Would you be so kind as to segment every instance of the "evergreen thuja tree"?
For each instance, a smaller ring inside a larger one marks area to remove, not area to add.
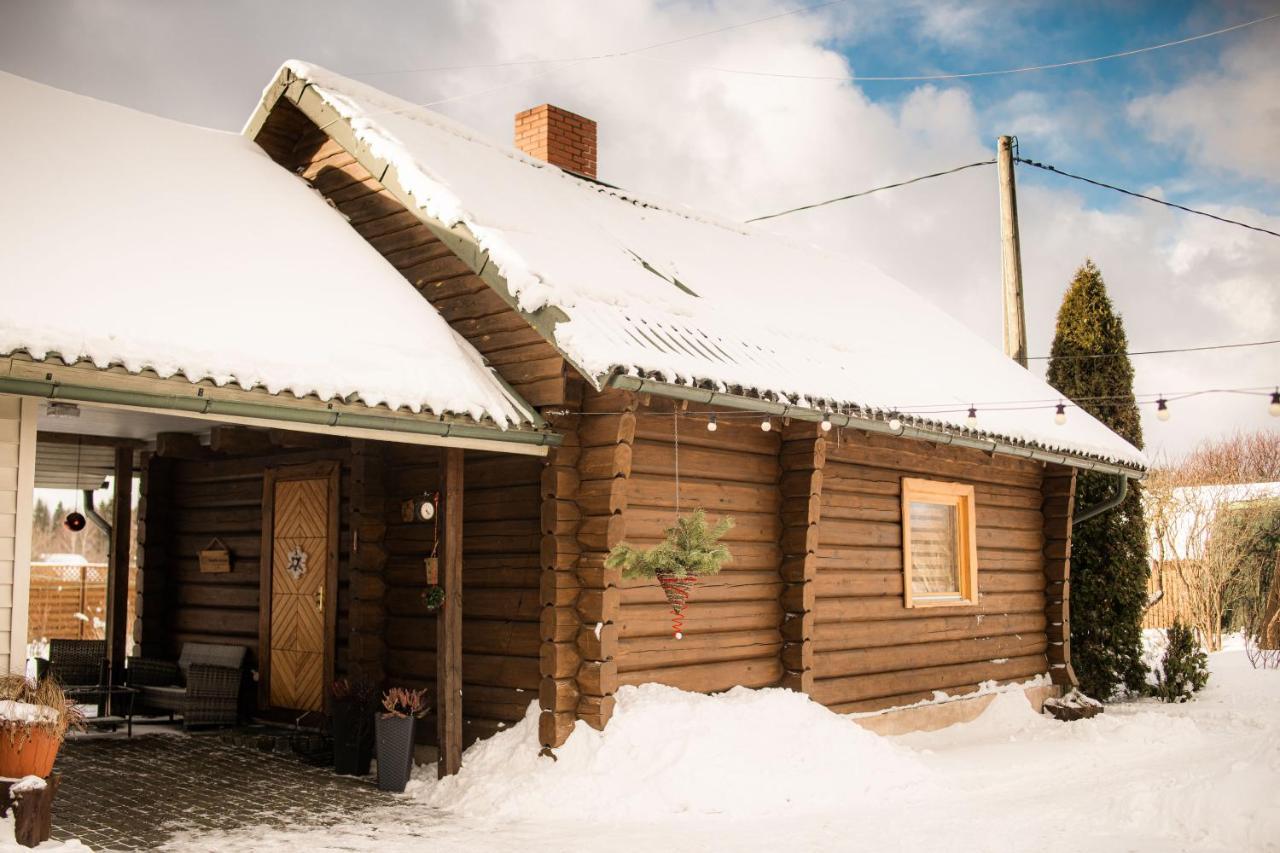
[[[1083,691],[1105,701],[1124,688],[1135,692],[1143,689],[1146,671],[1142,661],[1141,622],[1147,598],[1148,563],[1146,530],[1139,487],[1131,482],[1127,497],[1119,506],[1073,528],[1070,580],[1071,658]],[[1133,369],[1127,353],[1127,340],[1121,317],[1114,310],[1100,272],[1089,260],[1077,272],[1060,306],[1047,374],[1048,383],[1137,448],[1143,447],[1140,418],[1133,391]],[[1118,486],[1115,476],[1081,471],[1077,478],[1076,511],[1113,497]]]

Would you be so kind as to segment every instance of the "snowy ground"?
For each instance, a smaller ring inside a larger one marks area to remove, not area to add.
[[[694,850],[770,851],[835,850],[1280,850],[1280,672],[1252,670],[1240,649],[1211,655],[1212,679],[1197,701],[1175,707],[1147,701],[1111,706],[1097,719],[1064,725],[1033,714],[1019,694],[1001,694],[979,720],[937,732],[884,740],[786,691],[737,691],[711,699],[654,687],[625,694],[607,737],[588,730],[577,732],[555,763],[529,755],[527,722],[468,753],[462,775],[446,783],[416,782],[405,802],[370,820],[317,830],[262,830],[183,838],[171,848],[180,851],[410,850],[429,844],[433,851]]]

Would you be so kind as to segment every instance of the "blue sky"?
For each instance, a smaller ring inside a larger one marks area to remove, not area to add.
[[[1180,147],[1150,138],[1141,123],[1127,116],[1127,103],[1143,95],[1168,91],[1181,80],[1216,69],[1224,47],[1247,40],[1266,40],[1280,46],[1279,19],[1234,32],[1141,55],[1062,69],[937,83],[938,87],[963,89],[972,98],[987,138],[1008,132],[1018,135],[1023,156],[1131,189],[1163,188],[1166,198],[1193,204],[1204,202],[1245,203],[1275,214],[1278,210],[1276,189],[1235,175],[1228,169],[1208,170],[1190,162]],[[875,11],[876,24],[831,42],[846,55],[856,74],[886,76],[965,72],[1020,67],[1111,54],[1185,38],[1280,12],[1280,3],[1224,4],[1185,2],[974,3],[944,14],[950,3]],[[1020,121],[1015,104],[1035,99],[1064,107],[1079,117],[1072,139]],[[906,82],[865,82],[860,87],[872,101],[895,104],[921,84]],[[1124,202],[1120,195],[1077,183],[1073,186],[1095,207],[1109,210]],[[1060,184],[1066,179],[1022,168],[1018,178],[1023,182]],[[860,26],[871,15],[858,15]]]

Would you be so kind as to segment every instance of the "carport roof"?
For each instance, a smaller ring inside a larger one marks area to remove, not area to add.
[[[537,414],[486,366],[482,359],[390,265],[298,178],[279,168],[255,144],[239,135],[194,127],[48,87],[0,72],[0,98],[6,118],[0,149],[10,168],[0,212],[0,354],[25,353],[38,360],[54,359],[225,386],[445,417],[461,417],[511,430],[538,423]]]

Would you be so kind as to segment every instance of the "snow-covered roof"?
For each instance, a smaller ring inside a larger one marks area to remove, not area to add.
[[[395,167],[397,180],[426,215],[449,228],[466,227],[499,271],[523,312],[555,306],[569,318],[554,327],[554,344],[597,385],[614,372],[789,401],[808,407],[851,406],[875,413],[902,413],[911,422],[1140,468],[1146,466],[1145,455],[1084,412],[1072,409],[1066,425],[1055,425],[1051,409],[997,411],[998,402],[1037,400],[1052,406],[1059,394],[913,291],[858,258],[791,242],[758,228],[727,222],[678,206],[664,205],[572,174],[485,139],[449,119],[312,65],[292,60],[276,80],[300,78],[343,118],[369,153]],[[978,405],[979,429],[967,430],[964,421],[969,404]]]
[[[1152,559],[1180,560],[1200,557],[1213,532],[1218,512],[1252,502],[1280,498],[1280,482],[1258,482],[1175,487],[1167,495],[1145,492],[1149,525],[1150,553]]]
[[[531,421],[531,413],[405,279],[300,179],[279,168],[260,148],[242,136],[185,125],[0,73],[0,95],[6,130],[0,138],[0,155],[9,166],[0,213],[0,354],[24,351],[36,359],[89,360],[101,368],[122,364],[126,369],[295,394],[491,420],[504,427]]]

